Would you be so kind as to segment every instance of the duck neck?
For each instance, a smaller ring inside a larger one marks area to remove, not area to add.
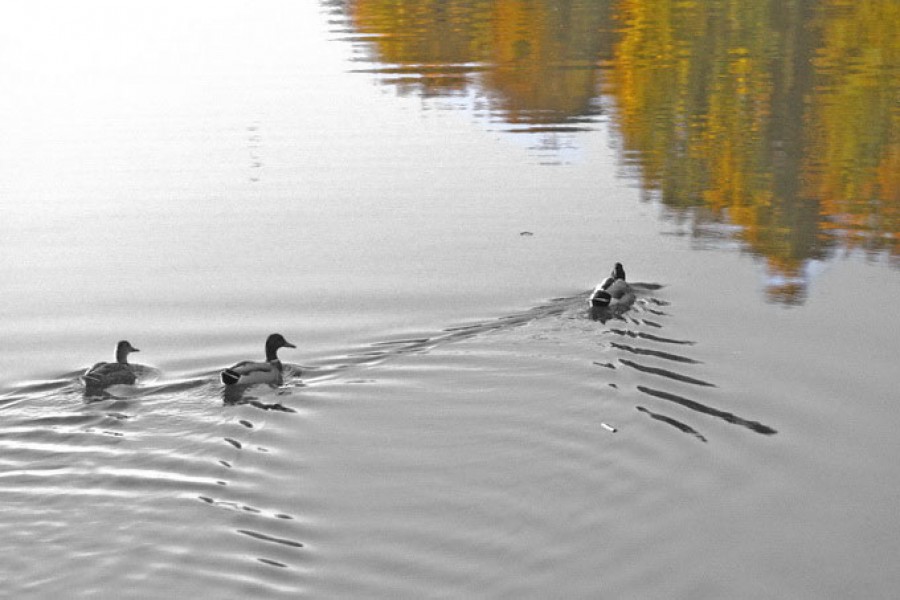
[[[277,348],[267,348],[266,353],[266,358],[267,362],[274,366],[279,372],[283,369],[281,361],[277,358]]]
[[[278,348],[275,346],[268,346],[267,344],[266,351],[266,358],[267,362],[276,363],[280,362],[277,356],[277,352]]]
[[[116,356],[117,363],[122,364],[128,364],[128,356],[129,352],[123,348],[121,349],[117,349]]]

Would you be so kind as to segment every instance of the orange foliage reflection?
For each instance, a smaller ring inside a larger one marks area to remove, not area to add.
[[[643,186],[676,212],[690,214],[700,226],[707,221],[733,224],[744,248],[766,260],[774,282],[768,292],[773,301],[796,304],[805,298],[804,272],[808,262],[848,248],[900,257],[900,2],[884,0],[358,0],[341,3],[353,31],[366,43],[377,71],[402,92],[434,96],[469,93],[489,103],[492,117],[537,131],[561,128],[572,131],[599,111],[600,99],[613,108],[613,124],[621,139],[623,160],[633,167]]]

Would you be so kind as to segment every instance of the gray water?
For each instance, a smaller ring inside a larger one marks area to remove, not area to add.
[[[856,7],[709,1],[648,13],[651,3],[359,2],[202,3],[38,2],[0,7],[0,282],[0,537],[0,595],[16,598],[424,598],[890,598],[900,584],[897,376],[897,134],[896,5],[865,2]],[[277,331],[299,346],[279,353],[288,370],[284,387],[226,391],[217,371],[241,359],[261,359],[265,335]],[[111,360],[119,338],[139,347],[140,380],[103,398],[86,398],[79,375],[96,361]],[[617,260],[624,264],[638,298],[630,311],[609,319],[593,319],[584,300]]]

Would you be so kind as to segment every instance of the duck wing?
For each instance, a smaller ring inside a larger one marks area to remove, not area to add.
[[[608,290],[613,283],[617,280],[612,277],[608,277],[602,281],[595,289],[595,291],[600,290]]]
[[[226,369],[239,375],[244,375],[259,372],[270,372],[277,371],[277,367],[273,364],[268,362],[242,361]]]
[[[259,383],[264,383],[280,385],[282,381],[281,370],[277,364],[269,362],[242,361],[227,369],[223,370],[220,374],[221,381],[227,385],[239,384],[244,385]]]
[[[604,288],[606,292],[610,294],[613,299],[620,298],[629,292],[630,292],[630,286],[624,280],[618,279],[610,283],[609,287]]]
[[[133,385],[136,380],[135,374],[128,364],[116,363],[108,363],[103,362],[95,364],[84,376],[84,380],[88,385],[105,387],[120,384]]]
[[[96,371],[109,363],[102,361],[95,364],[91,367],[85,371],[84,376],[87,376],[92,374]]]

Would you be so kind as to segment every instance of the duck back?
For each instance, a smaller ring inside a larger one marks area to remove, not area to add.
[[[132,385],[136,382],[136,377],[134,372],[128,364],[100,362],[93,366],[82,378],[88,392],[98,392],[112,385]]]

